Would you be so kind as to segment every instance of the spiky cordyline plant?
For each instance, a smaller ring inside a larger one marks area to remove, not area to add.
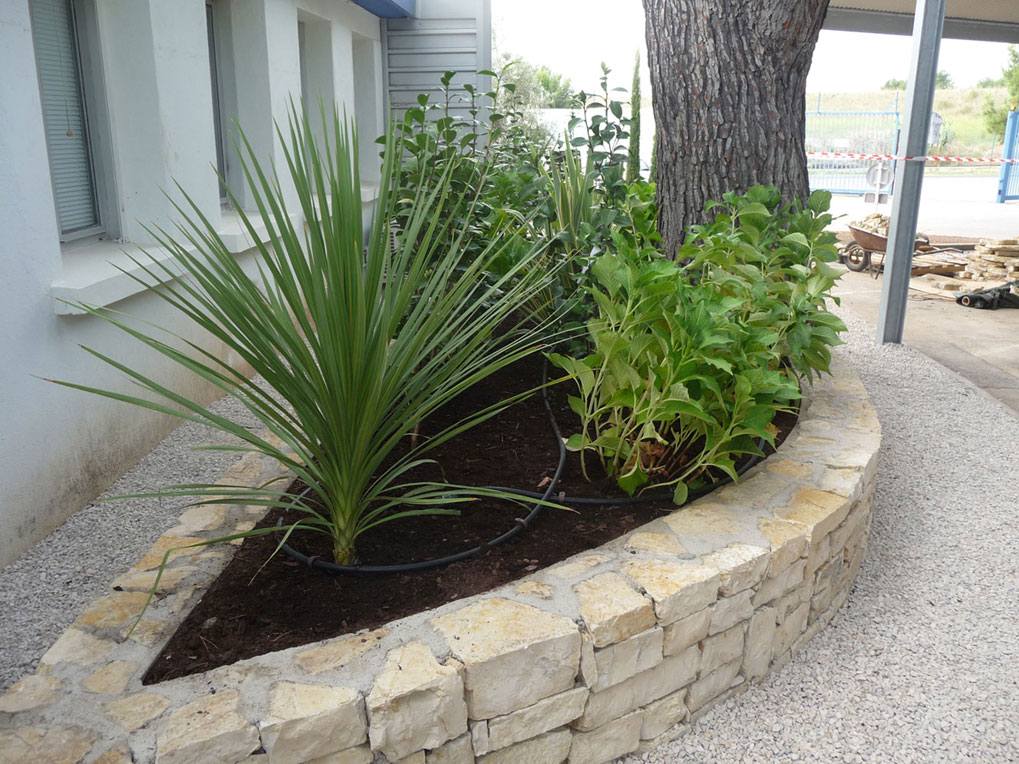
[[[349,564],[355,560],[354,541],[365,531],[386,522],[420,514],[455,513],[455,505],[482,495],[512,497],[493,491],[412,479],[408,473],[428,461],[426,452],[508,406],[514,399],[471,414],[431,437],[409,441],[416,425],[475,383],[540,348],[539,329],[522,320],[510,333],[503,331],[512,314],[545,286],[548,276],[529,266],[541,253],[536,248],[496,282],[485,278],[485,266],[508,243],[509,231],[464,268],[462,262],[467,225],[450,232],[448,220],[468,220],[471,200],[449,191],[449,171],[431,187],[419,188],[395,248],[391,246],[389,222],[397,202],[390,190],[402,150],[393,130],[384,147],[380,197],[368,240],[364,242],[356,135],[336,112],[323,140],[314,137],[307,120],[291,108],[288,135],[276,128],[303,218],[303,229],[294,223],[280,178],[262,168],[242,132],[238,148],[249,194],[266,230],[263,238],[231,192],[230,199],[255,244],[259,280],[245,272],[190,196],[177,210],[183,218],[176,236],[157,228],[153,236],[175,257],[177,269],[154,259],[136,261],[148,278],[140,278],[155,293],[231,349],[263,379],[261,385],[189,341],[190,353],[130,324],[115,312],[82,306],[237,399],[276,437],[264,437],[91,348],[85,350],[122,372],[152,395],[138,397],[66,382],[61,384],[211,426],[243,442],[206,448],[263,453],[291,469],[320,498],[320,506],[270,485],[255,487],[194,484],[169,487],[146,496],[190,496],[205,502],[297,507],[305,514],[285,529],[284,539],[298,526],[331,535],[336,563]]]

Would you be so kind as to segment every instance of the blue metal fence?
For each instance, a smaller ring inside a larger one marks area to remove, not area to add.
[[[1003,162],[1001,166],[998,192],[996,202],[1001,203],[1006,201],[1019,199],[1019,164]],[[1009,113],[1006,125],[1003,158],[1019,159],[1019,111],[1014,110]]]
[[[883,111],[806,111],[806,151],[854,154],[896,154],[901,114],[896,110]],[[810,189],[826,189],[836,194],[861,195],[873,189],[866,183],[866,171],[875,161],[836,157],[807,156]]]

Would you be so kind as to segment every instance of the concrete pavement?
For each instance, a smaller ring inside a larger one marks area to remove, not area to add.
[[[976,310],[959,306],[951,299],[910,290],[904,333],[904,343],[922,352],[976,385],[989,395],[999,400],[1019,414],[1019,309],[1000,309],[996,311]],[[846,272],[834,292],[843,306],[865,320],[870,332],[875,333],[883,278],[873,279],[869,274]],[[924,391],[917,390],[918,400]]]

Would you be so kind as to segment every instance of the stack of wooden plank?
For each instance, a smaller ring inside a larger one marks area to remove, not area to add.
[[[966,267],[960,278],[1000,284],[1019,279],[1019,239],[982,239],[976,247],[968,254]]]

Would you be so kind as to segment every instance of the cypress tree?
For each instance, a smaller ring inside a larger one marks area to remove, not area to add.
[[[635,59],[630,101],[631,106],[628,154],[626,174],[626,182],[631,183],[640,178],[640,118],[641,100],[640,77],[640,56],[638,50]]]

